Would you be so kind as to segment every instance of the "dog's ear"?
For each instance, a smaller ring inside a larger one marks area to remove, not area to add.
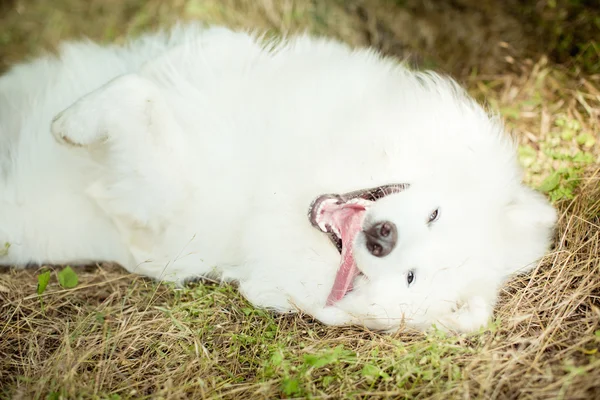
[[[548,251],[557,219],[557,212],[543,195],[521,184],[512,199],[505,208],[504,232],[505,248],[505,261],[504,268],[507,275],[531,270],[539,259]]]

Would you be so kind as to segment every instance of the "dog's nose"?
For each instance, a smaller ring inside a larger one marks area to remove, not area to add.
[[[381,221],[372,225],[363,231],[366,238],[366,246],[369,252],[374,256],[379,257],[383,257],[387,255],[392,251],[396,244],[398,236],[395,224],[389,221]]]

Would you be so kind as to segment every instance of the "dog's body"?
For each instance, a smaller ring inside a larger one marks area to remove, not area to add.
[[[46,58],[16,67],[0,80],[0,243],[11,243],[6,255],[0,257],[0,264],[117,262],[134,273],[180,282],[203,275],[239,282],[241,292],[255,305],[285,311],[298,308],[329,324],[361,324],[380,329],[396,329],[403,318],[414,327],[425,328],[433,324],[465,332],[485,324],[492,311],[498,288],[510,274],[530,268],[546,252],[556,213],[541,196],[522,186],[513,146],[499,122],[489,117],[448,79],[411,72],[366,50],[352,50],[338,43],[302,37],[280,44],[266,44],[255,37],[218,28],[186,26],[169,33],[144,36],[125,47],[101,47],[88,42],[64,45],[60,59]],[[358,199],[349,195],[323,197],[311,204],[320,194],[345,192],[393,184],[386,198]],[[335,232],[343,246],[342,266],[338,250],[318,228]],[[380,227],[375,239],[364,232]]]

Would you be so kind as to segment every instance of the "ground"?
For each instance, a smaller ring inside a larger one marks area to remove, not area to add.
[[[561,213],[553,249],[531,274],[511,280],[503,290],[493,323],[477,334],[457,336],[403,331],[391,336],[356,328],[328,328],[304,316],[277,316],[252,308],[232,287],[206,283],[179,289],[128,274],[117,266],[106,265],[68,270],[58,267],[0,271],[0,397],[18,399],[100,398],[104,399],[139,398],[458,398],[583,399],[600,398],[600,139],[600,51],[597,34],[600,28],[600,14],[595,1],[575,0],[489,2],[485,1],[296,0],[13,0],[0,2],[0,71],[43,51],[52,51],[60,40],[85,36],[98,40],[119,42],[146,29],[169,25],[180,18],[283,33],[301,30],[337,37],[353,45],[372,45],[389,55],[410,59],[415,65],[434,68],[454,75],[478,99],[502,115],[520,144],[519,151],[529,184],[547,193]]]

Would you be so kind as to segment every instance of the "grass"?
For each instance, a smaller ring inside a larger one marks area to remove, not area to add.
[[[526,24],[482,1],[466,9],[415,5],[420,2],[350,1],[149,0],[29,1],[15,0],[0,4],[0,69],[55,46],[62,39],[86,35],[101,41],[120,41],[147,28],[168,25],[180,17],[281,32],[304,30],[337,37],[354,45],[372,44],[388,54],[405,57],[412,53],[414,61],[453,73],[479,99],[502,114],[517,140],[528,183],[549,193],[561,214],[554,247],[531,274],[514,279],[503,288],[493,323],[479,334],[457,336],[403,331],[391,336],[357,328],[328,328],[302,315],[277,316],[252,307],[232,287],[205,283],[179,289],[125,273],[120,267],[108,265],[75,269],[78,282],[63,267],[0,271],[0,398],[93,398],[104,399],[147,398],[461,398],[588,399],[600,397],[600,93],[600,75],[594,75],[593,58],[572,57],[546,57],[514,33],[529,31]],[[447,14],[464,22],[460,27],[444,22]],[[493,22],[481,17],[482,11],[497,16]],[[471,31],[469,39],[460,29]],[[0,251],[11,251],[7,243]]]

